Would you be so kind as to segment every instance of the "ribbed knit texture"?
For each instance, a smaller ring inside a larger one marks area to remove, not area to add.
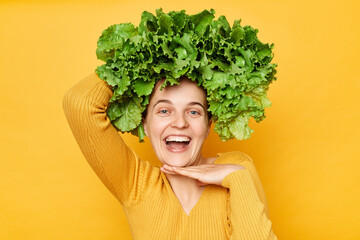
[[[184,211],[179,201],[173,191],[165,175],[156,167],[151,166],[149,162],[141,160],[131,149],[127,147],[120,135],[112,125],[106,115],[106,109],[108,102],[112,95],[111,88],[94,73],[90,75],[67,91],[63,100],[64,111],[70,126],[83,154],[94,171],[104,184],[122,205],[127,216],[133,239],[138,240],[187,239],[199,240],[244,239],[254,240],[259,239],[277,239],[272,230],[266,199],[258,174],[250,157],[240,152],[232,152],[219,154],[215,164],[239,164],[246,168],[233,172],[225,177],[221,186],[210,185],[206,186],[199,200],[188,216]]]

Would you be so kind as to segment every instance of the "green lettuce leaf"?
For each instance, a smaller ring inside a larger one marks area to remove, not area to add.
[[[250,116],[246,116],[238,115],[233,121],[229,123],[229,129],[232,135],[239,140],[244,140],[249,138],[251,133],[255,131],[248,126],[248,123]]]
[[[120,115],[113,122],[113,123],[117,128],[123,132],[127,132],[132,130],[136,128],[140,123],[142,119],[142,114],[141,116],[142,111],[142,107],[132,99],[130,99],[123,104],[119,106],[120,108]]]
[[[107,82],[112,87],[113,93],[107,111],[108,117],[117,130],[124,132],[130,132],[139,137],[141,142],[144,137],[142,122],[142,114],[149,102],[150,96],[157,81],[161,79],[165,79],[161,89],[165,86],[179,84],[180,77],[186,77],[194,81],[206,90],[210,113],[215,124],[215,130],[224,141],[234,138],[241,140],[248,139],[253,131],[248,125],[249,119],[254,118],[258,123],[265,118],[265,108],[271,107],[271,101],[266,97],[270,82],[276,80],[276,69],[277,65],[271,62],[273,58],[273,44],[263,43],[257,37],[258,30],[250,26],[240,26],[240,20],[235,20],[231,27],[224,15],[215,20],[215,12],[212,8],[193,15],[187,15],[185,10],[165,12],[158,8],[155,15],[146,11],[142,13],[140,23],[137,27],[130,23],[113,24],[103,31],[98,41],[96,53],[98,58],[106,63],[97,67],[96,72],[100,78]]]

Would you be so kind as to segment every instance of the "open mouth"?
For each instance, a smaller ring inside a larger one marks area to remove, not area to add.
[[[191,140],[189,137],[185,136],[170,136],[165,139],[166,146],[171,149],[177,151],[185,149],[189,144]]]

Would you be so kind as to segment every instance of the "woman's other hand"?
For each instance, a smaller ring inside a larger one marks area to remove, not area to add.
[[[181,175],[189,177],[197,180],[198,185],[203,186],[210,184],[221,185],[221,183],[226,176],[231,173],[238,170],[245,169],[243,166],[234,164],[205,164],[197,166],[181,167],[175,167],[164,164],[160,169],[162,172],[170,174]]]

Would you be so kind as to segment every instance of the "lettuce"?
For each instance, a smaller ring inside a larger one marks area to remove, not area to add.
[[[96,57],[105,62],[95,70],[99,77],[111,85],[114,92],[107,110],[107,115],[117,130],[123,132],[130,132],[138,136],[141,142],[144,137],[142,122],[142,114],[149,102],[149,98],[156,82],[163,78],[167,78],[162,87],[179,83],[179,78],[183,76],[195,81],[207,91],[208,110],[212,115],[215,126],[215,130],[223,141],[235,138],[241,140],[248,139],[253,131],[248,125],[249,120],[252,116],[258,123],[266,117],[264,109],[271,106],[271,102],[266,96],[269,84],[276,79],[276,64],[272,63],[273,55],[272,51],[274,44],[263,44],[257,37],[258,30],[248,26],[241,27],[240,20],[235,20],[231,28],[224,15],[215,20],[214,9],[204,11],[194,15],[187,15],[184,10],[165,13],[160,9],[156,9],[156,16],[149,12],[143,11],[140,24],[136,27],[130,23],[115,24],[104,30],[97,43]]]

